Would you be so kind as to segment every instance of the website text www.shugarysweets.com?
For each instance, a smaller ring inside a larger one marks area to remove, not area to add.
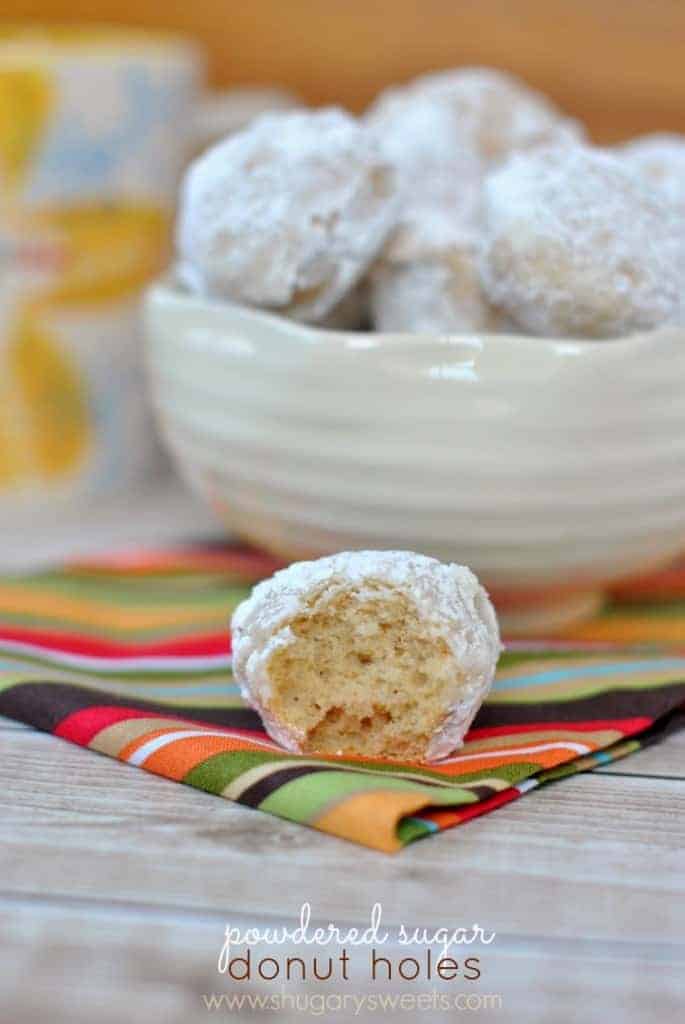
[[[447,993],[434,990],[417,993],[392,993],[388,992],[368,993],[325,993],[305,992],[291,993],[282,988],[278,993],[257,993],[253,992],[204,994],[202,998],[205,1008],[209,1013],[213,1012],[237,1014],[253,1011],[279,1014],[291,1011],[314,1017],[330,1016],[339,1013],[345,1013],[347,1018],[377,1013],[429,1013],[433,1011],[472,1012],[502,1010],[503,1002],[501,994],[462,993]]]

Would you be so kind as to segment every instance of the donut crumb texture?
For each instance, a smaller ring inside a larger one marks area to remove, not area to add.
[[[380,587],[370,595],[367,584],[363,597],[351,590],[333,597],[321,596],[288,623],[293,640],[273,653],[267,667],[271,685],[269,711],[301,734],[303,753],[342,751],[363,756],[420,757],[442,720],[460,674],[455,660],[444,638],[431,634],[406,595]]]

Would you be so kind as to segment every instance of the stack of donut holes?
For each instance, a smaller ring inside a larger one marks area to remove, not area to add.
[[[655,134],[609,149],[590,145],[581,126],[516,78],[493,69],[465,68],[427,75],[382,93],[360,119],[338,108],[287,111],[261,115],[246,128],[209,149],[190,166],[183,184],[177,231],[180,279],[193,292],[272,311],[321,327],[435,334],[481,331],[552,337],[603,339],[685,322],[685,137]]]

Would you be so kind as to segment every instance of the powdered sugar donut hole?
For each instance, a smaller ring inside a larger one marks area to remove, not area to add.
[[[678,207],[685,217],[685,136],[664,133],[650,135],[634,139],[616,149],[616,154],[645,178],[649,182],[661,190],[668,199]]]
[[[463,130],[459,114],[447,97],[431,97],[411,88],[395,88],[382,93],[365,116],[365,121],[385,158],[395,169],[403,201],[399,231],[393,237],[393,243],[405,230],[412,240],[418,235],[427,235],[429,240],[440,221],[465,225],[475,223],[480,207],[482,182],[485,170],[482,159]]]
[[[244,697],[258,711],[269,734],[284,747],[297,752],[419,758],[430,761],[446,757],[458,746],[491,686],[500,650],[498,621],[487,594],[469,568],[405,551],[358,551],[341,553],[315,561],[295,563],[255,587],[250,598],[237,607],[232,620],[233,670]]]
[[[409,246],[380,259],[374,266],[370,276],[371,305],[372,319],[376,329],[382,331],[430,333],[456,333],[475,330],[497,331],[501,325],[501,316],[489,303],[482,288],[478,267],[479,237],[474,233],[442,244]]]
[[[585,137],[582,127],[575,121],[562,114],[549,99],[531,88],[511,74],[491,68],[469,67],[447,71],[436,72],[417,78],[409,87],[430,99],[448,101],[458,118],[461,132],[469,138],[472,147],[482,160],[491,165],[499,162],[515,151],[546,145],[569,145],[579,143]]]
[[[400,223],[371,272],[371,306],[374,325],[378,330],[433,332],[451,332],[498,329],[502,319],[483,292],[477,265],[482,222],[482,184],[489,167],[512,150],[538,145],[543,141],[573,143],[580,136],[578,127],[560,114],[550,103],[510,75],[486,69],[468,68],[423,76],[405,86],[387,89],[375,101],[365,118],[387,160],[396,168],[403,201]]]
[[[683,285],[682,224],[673,206],[616,157],[588,147],[561,147],[514,155],[505,166],[490,175],[485,184],[485,237],[481,268],[482,282],[490,301],[511,316],[521,327],[537,335],[607,338],[677,322]]]
[[[177,233],[178,260],[186,267],[185,281],[207,294],[278,311],[305,321],[318,322],[325,318],[360,279],[397,222],[398,200],[393,169],[387,164],[369,133],[355,118],[338,109],[265,114],[244,130],[209,150],[191,165],[183,185]]]

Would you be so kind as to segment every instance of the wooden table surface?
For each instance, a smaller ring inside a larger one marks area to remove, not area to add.
[[[683,1019],[685,1004],[685,732],[604,769],[557,783],[463,826],[414,844],[394,857],[377,853],[154,776],[0,718],[0,1021],[15,1024],[189,1023],[217,1018],[251,1021],[308,1019],[313,1010],[207,1010],[204,997],[238,990],[215,970],[226,922],[262,927],[296,923],[302,902],[309,901],[316,921],[368,925],[372,905],[381,902],[385,924],[454,928],[478,923],[498,937],[480,952],[482,974],[477,984],[460,983],[457,991],[497,996],[501,1004],[462,1013],[467,1019],[552,1024],[571,1021],[669,1022]],[[167,496],[146,506],[151,525],[159,514],[157,537],[196,534],[208,523],[192,502]],[[126,538],[126,530],[112,522],[96,536],[53,533],[41,553],[79,549]],[[298,992],[370,992],[363,979],[337,988],[314,983]],[[406,982],[387,991],[428,994],[436,985]],[[370,1011],[331,1012],[324,1020],[370,1019]],[[423,1013],[427,1020],[455,1020],[454,1008]],[[373,1018],[418,1020],[418,1013],[396,1011]],[[260,982],[249,990],[269,994],[280,987]],[[1,557],[8,556],[7,534],[0,538]],[[453,982],[439,992],[457,992]]]

